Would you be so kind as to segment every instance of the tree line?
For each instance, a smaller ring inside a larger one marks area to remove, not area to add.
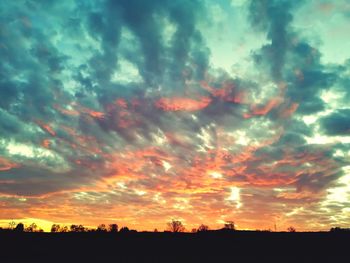
[[[51,227],[50,232],[55,233],[63,233],[72,232],[76,233],[83,232],[105,232],[116,233],[137,232],[136,230],[130,229],[126,226],[119,228],[118,224],[112,223],[114,224],[101,224],[94,228],[90,228],[86,227],[81,224],[73,224],[69,226],[66,225],[54,224]],[[209,226],[205,224],[201,224],[198,228],[192,228],[191,230],[187,230],[181,221],[174,219],[166,223],[166,228],[163,232],[171,232],[175,233],[186,232],[196,233],[201,232],[205,232],[211,230]],[[35,223],[26,226],[22,223],[17,224],[13,221],[9,222],[9,227],[4,229],[0,227],[0,231],[30,232],[43,232],[45,231]],[[221,229],[214,229],[216,230],[231,231],[235,231],[236,227],[234,221],[226,221]],[[332,227],[329,232],[350,232],[349,228]],[[286,229],[287,232],[296,232],[296,227],[291,226]],[[266,232],[271,232],[270,228],[269,230],[262,230]],[[158,232],[158,229],[154,229],[153,233],[154,232]]]
[[[117,233],[132,232],[136,232],[136,230],[130,229],[126,226],[120,227],[115,223],[113,224],[101,224],[94,228],[90,228],[86,227],[81,224],[73,224],[69,226],[66,225],[54,224],[51,227],[50,232],[54,233],[81,232],[106,232]],[[22,223],[17,224],[13,221],[9,222],[9,227],[4,229],[0,228],[0,230],[9,230],[17,232],[44,232],[44,230],[35,223],[26,226]],[[181,232],[187,232],[186,228],[180,220],[172,220],[166,224],[165,232],[172,232],[176,233]],[[210,230],[209,225],[201,224],[198,228],[194,228],[189,232],[202,232]],[[227,221],[222,229],[227,230],[236,230],[235,225],[233,221]],[[159,232],[155,228],[153,232]]]

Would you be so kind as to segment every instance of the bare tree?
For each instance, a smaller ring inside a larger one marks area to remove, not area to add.
[[[224,225],[224,229],[229,230],[233,230],[231,231],[235,230],[235,225],[233,221],[226,221],[226,223]]]
[[[177,220],[175,220],[173,219],[172,221],[167,223],[168,230],[175,233],[179,232],[183,232],[185,231],[185,227],[183,225],[181,221]]]
[[[296,232],[296,228],[295,228],[292,226],[291,226],[287,228],[287,231],[290,232]]]
[[[13,221],[12,221],[10,222],[9,223],[9,229],[13,230],[16,225],[17,224]]]

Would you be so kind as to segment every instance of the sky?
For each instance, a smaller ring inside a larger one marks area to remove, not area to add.
[[[307,231],[328,230],[332,227],[350,227],[350,50],[350,3],[346,0],[255,0],[125,0],[111,1],[105,0],[17,1],[0,1],[0,224],[7,226],[10,221],[29,223],[34,222],[47,230],[53,222],[64,225],[79,224],[94,227],[101,223],[118,225],[140,230],[166,229],[166,223],[173,219],[181,220],[188,231],[204,223],[213,229],[222,227],[225,221],[232,220],[238,229],[270,229],[284,231],[290,226]]]

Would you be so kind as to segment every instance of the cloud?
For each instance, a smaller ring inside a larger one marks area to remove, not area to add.
[[[199,100],[195,100],[187,98],[162,98],[156,102],[155,106],[166,111],[182,111],[180,110],[189,111],[195,111],[200,110],[208,106],[211,101],[210,98],[206,97],[201,97],[203,98],[199,98]]]
[[[324,132],[328,135],[334,136],[335,135],[349,135],[350,133],[350,109],[342,109],[344,110],[339,110],[331,114],[321,118],[320,123]]]
[[[270,228],[271,220],[280,220],[282,225],[295,222],[306,230],[308,221],[312,229],[323,228],[312,217],[327,222],[329,213],[322,209],[329,189],[334,189],[345,175],[349,148],[347,143],[312,143],[320,136],[344,138],[348,135],[348,81],[349,59],[343,64],[326,64],[323,59],[326,51],[300,27],[300,10],[306,5],[306,1],[243,1],[219,2],[213,7],[203,1],[135,1],[105,1],[15,2],[1,4],[0,33],[0,92],[0,219],[15,215],[19,218],[29,217],[69,223],[73,221],[91,225],[102,220],[131,224],[139,229],[163,228],[167,220],[177,216],[193,227],[204,219],[218,227],[223,221],[237,218],[243,228]],[[236,194],[232,199],[232,188]]]

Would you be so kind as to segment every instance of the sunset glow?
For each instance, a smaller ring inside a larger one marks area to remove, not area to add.
[[[112,223],[138,230],[163,230],[170,219],[181,220],[188,231],[204,223],[213,229],[222,227],[226,221],[234,221],[238,229],[272,229],[285,230],[291,225],[300,230],[327,230],[334,226],[350,227],[350,40],[348,31],[350,27],[350,4],[348,0],[301,1],[197,0],[107,1],[20,1],[0,2],[0,226],[7,226],[12,221],[28,224],[35,222],[47,231],[54,222],[62,225],[79,224],[90,227]]]

